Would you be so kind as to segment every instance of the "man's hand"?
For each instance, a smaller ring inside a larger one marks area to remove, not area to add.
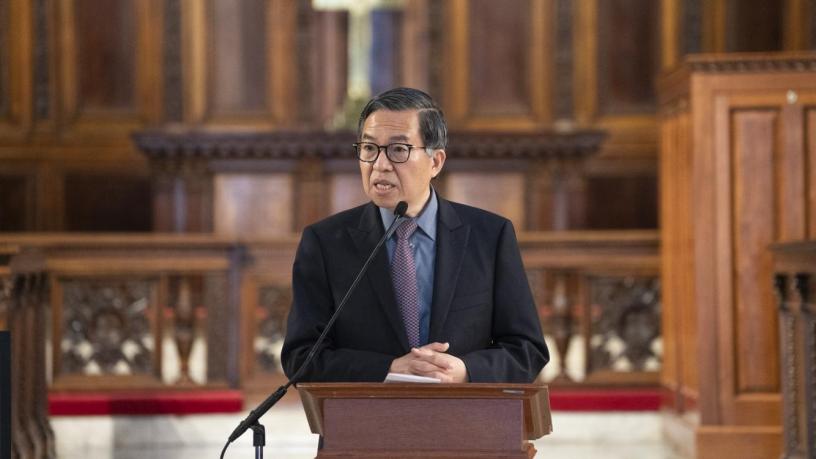
[[[448,343],[433,342],[419,348],[413,348],[411,352],[393,361],[389,371],[396,373],[401,373],[436,378],[446,383],[461,383],[467,381],[467,373],[465,365],[461,359],[446,353],[449,347]]]

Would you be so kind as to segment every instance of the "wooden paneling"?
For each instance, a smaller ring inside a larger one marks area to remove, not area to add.
[[[129,175],[97,175],[78,173],[70,173],[64,177],[64,200],[65,230],[70,231],[150,231],[152,227],[151,188],[149,178]]]
[[[59,23],[58,46],[59,72],[61,133],[63,138],[78,142],[93,139],[119,140],[125,138],[130,130],[158,120],[160,107],[160,83],[155,70],[160,68],[159,35],[155,29],[160,17],[159,0],[118,0],[110,2],[97,0],[58,1]],[[100,14],[104,15],[105,21],[99,22]]]
[[[348,25],[348,13],[333,11],[315,11],[310,13],[311,23],[311,32],[310,37],[312,50],[309,63],[310,77],[309,87],[305,99],[311,102],[310,113],[301,113],[304,118],[318,126],[329,126],[335,114],[341,110],[346,97],[348,65],[347,59]]]
[[[662,381],[671,392],[676,412],[684,413],[686,395],[697,394],[693,427],[697,433],[697,457],[717,457],[711,451],[733,451],[736,457],[769,457],[779,452],[781,415],[777,320],[771,283],[772,265],[769,244],[806,238],[810,207],[807,191],[813,181],[808,150],[815,127],[808,118],[816,93],[816,82],[812,70],[813,55],[732,55],[696,57],[662,79],[662,113],[661,188],[665,317],[678,322],[663,324],[666,331],[668,368]]]
[[[278,126],[284,126],[297,118],[296,100],[295,50],[296,2],[281,0],[253,0],[249,2],[231,2],[184,0],[182,8],[182,29],[185,40],[182,58],[185,84],[185,121],[194,124],[251,126],[256,128]]]
[[[733,259],[735,276],[732,319],[735,331],[737,355],[752,356],[762,356],[777,343],[776,327],[766,326],[775,321],[774,310],[763,307],[773,301],[770,282],[759,282],[770,269],[771,255],[765,248],[777,238],[774,219],[767,217],[776,215],[774,202],[776,188],[774,168],[779,111],[749,108],[742,110],[731,108],[728,126],[716,126],[731,130],[730,147],[733,181],[731,194],[733,198],[733,222],[730,229],[733,242]],[[736,395],[759,392],[779,392],[778,359],[735,359],[737,374],[735,389]]]
[[[0,231],[22,231],[32,229],[33,215],[29,214],[32,208],[31,201],[33,197],[32,181],[29,176],[21,174],[0,174]]]
[[[727,52],[747,52],[776,51],[784,49],[783,44],[783,34],[785,1],[745,0],[727,0],[726,37]]]
[[[453,173],[447,178],[445,184],[446,194],[444,198],[482,208],[499,214],[511,220],[517,229],[525,228],[526,222],[524,210],[524,199],[525,193],[523,173],[517,172],[462,172]],[[489,188],[484,185],[490,183]]]
[[[453,127],[481,129],[527,130],[545,126],[551,119],[552,66],[547,64],[552,61],[553,5],[551,0],[513,0],[501,3],[482,0],[454,0],[446,4],[447,32],[445,37],[448,65],[445,70],[445,110]]]
[[[682,110],[665,118],[661,128],[661,159],[660,166],[661,188],[660,200],[661,204],[660,223],[661,228],[671,228],[671,231],[661,231],[661,267],[664,356],[661,378],[662,384],[671,390],[671,405],[679,412],[684,412],[695,408],[698,395],[698,369],[696,356],[699,351],[697,340],[697,314],[695,306],[693,268],[693,238],[691,188],[693,166],[688,135],[691,117],[688,110]]]
[[[588,0],[575,5],[574,51],[575,55],[574,79],[575,119],[580,125],[593,125],[607,130],[610,135],[601,152],[601,157],[655,158],[657,148],[657,125],[654,114],[656,107],[650,105],[652,85],[660,65],[660,30],[655,26],[659,21],[658,3],[647,0],[620,0],[612,3],[600,0]],[[631,32],[619,26],[616,21],[623,21],[633,28]],[[634,85],[630,78],[635,78],[640,82]]]
[[[524,116],[532,112],[528,95],[530,85],[529,76],[530,60],[526,55],[532,25],[529,20],[530,0],[515,0],[510,4],[485,0],[472,0],[469,5],[469,34],[468,41],[470,61],[470,84],[468,98],[471,102],[472,113],[477,116]]]
[[[209,20],[209,47],[208,73],[212,78],[209,94],[209,104],[212,115],[247,112],[251,113],[265,110],[268,93],[267,77],[274,69],[267,68],[267,45],[269,41],[265,0],[250,0],[239,2],[211,1],[207,2],[211,12]]]
[[[587,180],[587,192],[586,229],[657,229],[658,194],[656,177],[652,175],[633,175],[631,176],[602,176],[594,177],[590,176]]]
[[[805,152],[807,167],[807,172],[809,179],[806,183],[806,192],[808,197],[805,209],[807,215],[806,220],[808,226],[807,235],[807,239],[813,240],[816,239],[816,135],[809,135],[806,137]],[[816,132],[816,108],[812,105],[804,109],[804,127],[808,133],[812,133]]]
[[[604,0],[598,3],[598,61],[597,68],[598,90],[598,111],[601,116],[646,113],[652,113],[656,110],[654,80],[659,64],[660,47],[658,23],[659,3],[651,0]]]
[[[9,86],[10,69],[9,48],[8,43],[11,37],[9,31],[11,23],[9,15],[9,5],[7,1],[0,4],[0,119],[8,118],[9,113],[9,109],[11,97],[11,92]]]
[[[294,231],[293,222],[295,200],[293,198],[293,180],[290,174],[224,174],[215,176],[214,195],[215,229],[216,234],[234,237],[257,236],[268,236],[288,234]]]
[[[16,140],[23,138],[26,134],[31,122],[32,82],[32,8],[27,0],[9,0],[0,3],[0,141],[9,139]]]
[[[370,200],[366,195],[363,189],[359,172],[353,172],[332,174],[330,179],[329,190],[330,202],[328,211],[332,214],[366,203]]]
[[[77,0],[75,6],[77,61],[77,75],[79,111],[104,112],[134,112],[135,96],[137,19],[133,0]],[[100,16],[106,20],[100,21]]]

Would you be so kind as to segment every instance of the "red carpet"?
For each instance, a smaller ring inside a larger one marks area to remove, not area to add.
[[[192,390],[186,392],[172,391],[84,393],[80,392],[49,393],[49,411],[51,415],[137,415],[223,413],[241,412],[243,405],[243,396],[240,390],[222,390],[212,391]]]
[[[117,392],[95,393],[69,392],[49,394],[49,409],[51,415],[142,415],[224,413],[240,412],[244,402],[242,392],[235,390],[224,390],[212,391],[192,390],[185,392],[176,391],[154,392]],[[550,408],[555,411],[655,411],[661,407],[661,395],[658,389],[566,389],[550,387]]]
[[[652,388],[644,389],[564,389],[550,387],[550,403],[552,411],[657,411],[661,405],[661,392],[657,389]]]

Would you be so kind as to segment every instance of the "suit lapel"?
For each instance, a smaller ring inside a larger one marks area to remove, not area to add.
[[[470,228],[462,223],[457,214],[449,202],[439,198],[438,220],[437,227],[437,242],[434,281],[434,291],[431,309],[429,341],[434,342],[440,340],[444,324],[447,317],[467,244]]]
[[[408,339],[396,300],[391,279],[386,246],[383,246],[373,260],[367,271],[366,276],[400,342],[406,353],[409,351]],[[356,246],[361,267],[384,234],[384,230],[377,206],[369,202],[363,210],[359,224],[357,228],[349,227],[348,231]]]

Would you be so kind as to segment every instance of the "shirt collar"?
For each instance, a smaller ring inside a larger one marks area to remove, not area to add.
[[[438,201],[434,190],[432,186],[430,196],[424,207],[416,218],[417,225],[430,239],[435,241],[437,224]],[[385,228],[388,228],[395,219],[392,211],[383,208],[379,208],[381,218]]]

